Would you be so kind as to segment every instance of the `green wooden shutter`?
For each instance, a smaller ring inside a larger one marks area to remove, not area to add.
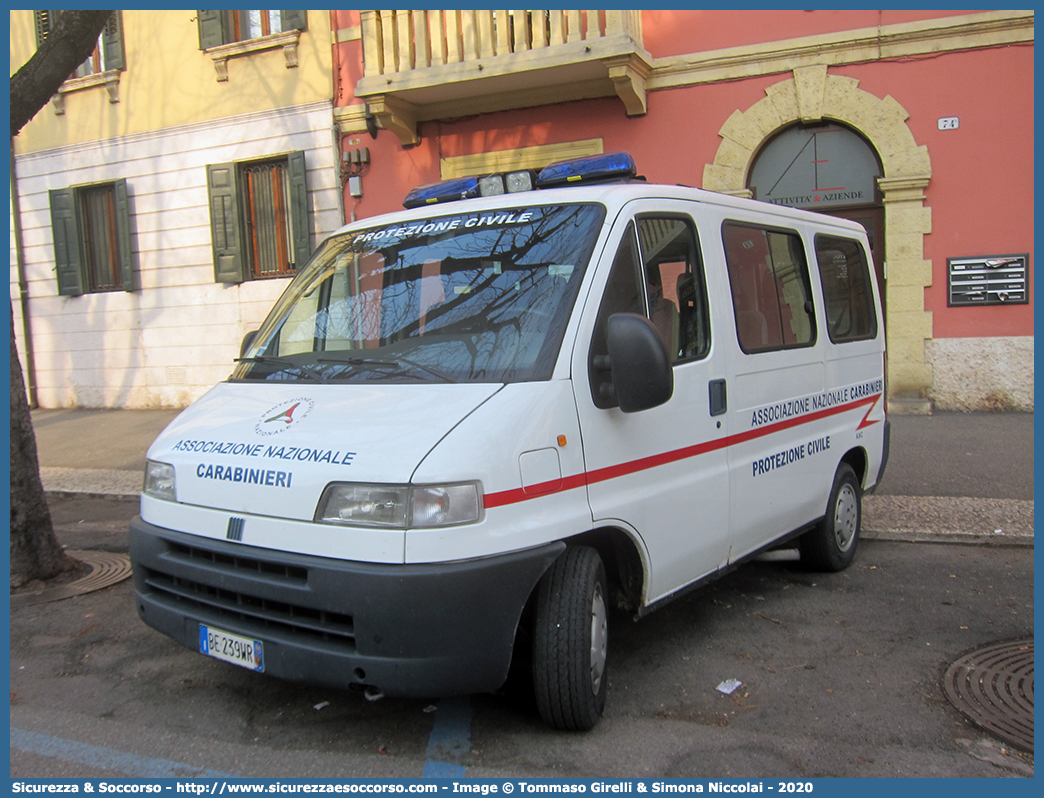
[[[112,15],[103,30],[102,37],[103,61],[105,70],[121,70],[125,68],[125,62],[123,41],[121,12],[117,10]]]
[[[70,188],[58,190],[51,190],[49,194],[57,280],[59,296],[77,296],[83,294],[82,260],[75,189]]]
[[[137,289],[135,272],[133,265],[131,246],[130,215],[127,186],[125,179],[118,179],[113,185],[115,198],[116,230],[117,239],[116,244],[120,260],[122,289],[129,292]]]
[[[235,163],[208,165],[207,170],[215,277],[217,282],[236,283],[245,281],[244,258],[241,251],[239,211]]]
[[[305,154],[302,150],[288,154],[288,166],[290,190],[290,205],[294,268],[299,269],[304,265],[311,253]]]
[[[36,46],[38,50],[47,36],[56,23],[58,11],[54,10],[45,10],[43,11],[34,11],[34,15]]]
[[[283,32],[295,29],[302,30],[307,30],[307,11],[302,9],[296,9],[294,10],[281,10],[281,29]]]
[[[199,10],[197,14],[199,37],[199,45],[202,50],[218,46],[225,43],[225,35],[222,23],[222,12],[218,10],[205,11]]]

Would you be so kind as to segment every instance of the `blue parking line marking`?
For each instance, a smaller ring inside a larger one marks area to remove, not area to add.
[[[429,740],[423,778],[464,778],[467,768],[460,763],[470,750],[470,735],[471,713],[470,700],[466,697],[440,700]]]
[[[239,778],[239,776],[163,759],[146,757],[109,748],[88,744],[11,727],[10,732],[10,749],[55,758],[68,762],[120,773],[126,776],[146,778]]]
[[[425,762],[423,778],[463,778],[466,772],[466,768],[462,766],[448,763],[429,760]]]

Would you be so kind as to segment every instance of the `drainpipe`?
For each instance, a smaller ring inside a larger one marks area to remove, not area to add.
[[[338,125],[335,121],[332,129],[334,157],[334,165],[337,187],[337,197],[340,222],[338,226],[346,223],[344,196],[344,186],[341,179],[342,159],[342,139]],[[332,49],[333,92],[332,105],[334,112],[338,107],[338,103],[341,98],[341,92],[339,46],[339,35],[335,10],[330,10],[330,18]]]
[[[25,267],[22,234],[22,223],[15,165],[13,137],[10,141],[10,178],[11,210],[13,219],[14,237],[20,305],[23,322],[23,345],[26,362],[25,381],[30,408],[38,408],[35,362],[31,332],[28,285]]]

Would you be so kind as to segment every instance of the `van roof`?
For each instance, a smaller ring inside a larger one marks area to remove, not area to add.
[[[467,213],[512,208],[561,204],[596,203],[605,205],[610,212],[607,219],[611,219],[626,203],[640,199],[660,199],[690,201],[734,209],[746,213],[760,213],[775,217],[782,223],[787,219],[807,224],[817,224],[857,232],[865,231],[861,224],[856,222],[811,211],[768,203],[687,186],[649,183],[639,180],[568,187],[542,189],[446,202],[360,219],[337,230],[335,234],[368,228],[377,224],[386,225]]]

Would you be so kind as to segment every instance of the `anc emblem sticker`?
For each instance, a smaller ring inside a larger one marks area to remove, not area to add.
[[[309,398],[296,398],[276,405],[262,415],[255,425],[255,432],[262,436],[270,436],[284,431],[300,423],[314,408],[314,400]]]

